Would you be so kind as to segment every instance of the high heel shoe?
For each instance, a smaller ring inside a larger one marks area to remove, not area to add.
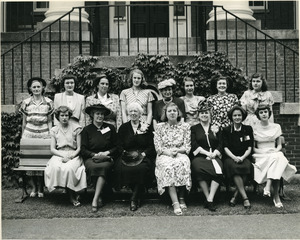
[[[276,208],[283,208],[283,204],[281,202],[277,202],[277,204],[274,197],[273,200],[273,201]]]
[[[215,212],[217,208],[216,207],[214,203],[215,202],[211,202],[207,201],[207,207],[209,210],[214,212],[214,210]]]
[[[130,203],[130,210],[132,211],[136,211],[138,209],[137,204],[138,203],[134,200],[131,200]]]
[[[92,204],[92,212],[95,213],[98,211],[98,206],[93,206]]]
[[[184,198],[179,198],[179,204],[181,209],[183,210],[187,210],[187,206],[185,202]]]
[[[30,197],[33,198],[37,196],[37,192],[32,191],[30,194]]]
[[[175,202],[171,205],[173,206],[175,215],[179,216],[183,214],[182,212],[182,208],[181,210],[179,202]]]
[[[271,195],[270,191],[269,191],[264,188],[263,191],[263,196],[266,197],[271,197]]]
[[[244,198],[246,199],[243,199],[243,205],[245,209],[250,209],[251,207],[251,205],[248,198]]]
[[[237,199],[234,197],[233,196],[229,202],[229,206],[234,207],[235,207],[236,203],[237,203]]]

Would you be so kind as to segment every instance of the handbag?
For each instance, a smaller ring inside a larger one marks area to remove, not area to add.
[[[141,152],[137,150],[138,151],[128,151],[124,150],[122,156],[121,155],[122,162],[124,165],[129,166],[136,166],[140,164],[143,161],[144,157],[141,153]]]

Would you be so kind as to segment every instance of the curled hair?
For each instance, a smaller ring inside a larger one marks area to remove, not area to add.
[[[59,121],[59,117],[61,113],[65,113],[68,112],[69,118],[70,119],[72,115],[72,111],[69,107],[65,106],[61,106],[57,108],[54,113],[56,119]]]
[[[133,85],[133,80],[132,82],[133,74],[135,73],[140,74],[142,79],[140,85],[141,88],[146,88],[147,84],[143,73],[140,69],[134,69],[130,72],[129,77],[129,81],[128,79],[129,85],[131,88]]]
[[[136,102],[133,102],[127,105],[127,110],[126,108],[127,112],[127,115],[130,111],[131,110],[139,110],[137,111],[141,114],[139,115],[142,115],[144,111],[143,110],[143,109],[140,104]]]
[[[65,81],[68,80],[73,79],[74,80],[75,88],[77,86],[77,82],[78,80],[76,76],[72,74],[68,74],[62,77],[62,82],[61,82],[63,89],[64,87]]]
[[[251,76],[249,84],[249,89],[252,90],[253,90],[252,82],[253,78],[260,78],[262,81],[261,91],[264,92],[268,90],[267,84],[263,74],[257,73],[255,73]]]
[[[41,84],[42,90],[41,95],[44,95],[45,91],[45,87],[47,86],[44,85],[44,81],[46,81],[41,78],[37,77],[34,77],[30,79],[29,78],[28,82],[31,81],[30,85],[29,86],[27,82],[27,87],[28,93],[32,96],[33,94],[31,90],[31,86],[35,80],[36,81],[39,82]]]
[[[161,121],[163,122],[167,122],[168,120],[167,115],[166,113],[168,108],[171,107],[175,106],[177,110],[178,114],[177,121],[180,121],[182,116],[182,113],[178,107],[174,102],[170,102],[168,103],[164,106],[162,110]]]
[[[212,77],[210,82],[210,86],[212,94],[216,94],[218,93],[217,86],[217,82],[220,80],[226,80],[227,86],[226,92],[230,92],[232,87],[232,79],[228,76],[223,75],[220,73],[217,74],[213,76]]]
[[[260,110],[264,110],[266,109],[268,110],[269,118],[271,117],[272,113],[272,111],[269,105],[265,104],[263,105],[259,105],[255,111],[256,118],[257,117],[260,121],[259,112]]]

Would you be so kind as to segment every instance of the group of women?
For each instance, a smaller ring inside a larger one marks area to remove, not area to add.
[[[96,188],[92,202],[92,211],[96,213],[103,204],[103,186],[112,186],[117,190],[125,186],[131,188],[130,210],[135,211],[140,207],[140,201],[144,191],[156,179],[158,194],[169,193],[175,215],[182,215],[187,208],[185,198],[193,184],[201,187],[206,199],[204,206],[211,211],[216,211],[214,198],[219,186],[224,181],[235,183],[236,189],[229,203],[233,207],[240,195],[245,208],[249,209],[251,205],[247,196],[244,185],[247,180],[253,178],[258,183],[266,183],[263,196],[270,197],[272,191],[275,208],[283,207],[279,197],[279,180],[283,178],[288,181],[296,172],[296,168],[290,164],[281,151],[282,146],[280,141],[281,131],[280,125],[273,123],[272,105],[273,99],[261,74],[254,74],[251,78],[249,88],[240,99],[241,107],[237,95],[228,93],[230,86],[230,79],[220,74],[211,79],[211,84],[213,95],[207,98],[194,95],[194,79],[185,76],[184,82],[185,96],[178,98],[173,96],[173,88],[176,84],[175,79],[165,79],[157,85],[163,99],[156,101],[151,92],[145,88],[146,82],[142,71],[135,69],[130,73],[130,88],[123,90],[119,96],[109,93],[110,82],[105,74],[98,75],[94,81],[96,93],[86,98],[74,92],[77,79],[72,75],[65,76],[62,81],[65,91],[54,96],[54,103],[43,95],[46,83],[42,78],[33,78],[28,81],[28,91],[33,96],[23,101],[20,110],[23,114],[23,138],[51,138],[51,151],[53,155],[46,167],[43,181],[50,192],[59,187],[65,188],[73,205],[80,206],[78,192],[91,184]],[[31,171],[33,178],[31,197],[43,197],[42,175]],[[54,127],[52,127],[52,116],[53,111],[55,116]]]

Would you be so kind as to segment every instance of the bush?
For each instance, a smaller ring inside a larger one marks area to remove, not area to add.
[[[2,146],[1,150],[2,154],[2,185],[8,187],[12,186],[16,186],[19,178],[19,174],[11,169],[18,166],[19,161],[20,141],[21,135],[22,115],[19,113],[10,113],[10,114],[2,112],[1,117],[1,134]]]

